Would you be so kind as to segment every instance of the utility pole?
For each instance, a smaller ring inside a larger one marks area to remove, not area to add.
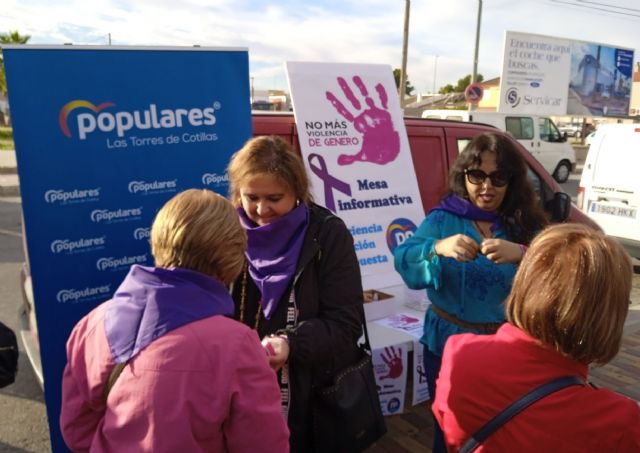
[[[478,62],[479,42],[481,21],[482,7],[482,0],[479,0],[476,30],[475,49],[474,54],[473,70],[471,83],[475,83],[477,80],[477,66]]]
[[[110,46],[112,44],[111,39],[111,33],[108,33],[108,45]]]
[[[476,35],[475,46],[473,67],[472,78],[471,83],[477,83],[477,68],[478,62],[479,42],[481,21],[482,9],[482,0],[478,0],[478,12],[476,30]],[[475,105],[469,102],[469,110],[475,110]]]
[[[402,61],[402,65],[401,69],[399,89],[400,101],[400,105],[403,110],[405,103],[406,82],[407,78],[406,73],[408,45],[409,22],[410,12],[410,0],[405,0],[405,8],[404,27],[403,40]]]

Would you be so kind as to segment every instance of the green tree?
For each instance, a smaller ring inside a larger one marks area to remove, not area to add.
[[[22,35],[17,31],[10,31],[7,33],[0,33],[0,45],[15,44],[26,44],[32,36],[28,35]],[[0,93],[6,96],[7,94],[7,89],[5,73],[2,52],[0,48]]]
[[[449,84],[445,86],[440,88],[439,93],[442,94],[446,94],[454,92],[459,93],[464,92],[468,85],[470,85],[472,76],[473,75],[469,74],[464,77],[458,80],[456,86]],[[477,82],[482,82],[484,79],[482,74],[477,74]]]
[[[455,92],[455,88],[453,85],[449,84],[448,84],[443,87],[440,88],[438,92],[440,94],[447,94]]]
[[[393,73],[395,81],[396,88],[398,89],[400,85],[401,71],[401,69],[397,68],[393,70]],[[409,80],[407,75],[405,83],[405,94],[409,96],[411,96],[415,88],[410,84]]]

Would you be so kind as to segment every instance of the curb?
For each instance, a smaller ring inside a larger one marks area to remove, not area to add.
[[[19,179],[17,173],[2,174],[0,171],[0,197],[12,197],[19,196],[20,192]],[[5,166],[0,168],[6,168]]]
[[[0,186],[0,198],[5,197],[19,197],[20,195],[20,191],[19,186]]]

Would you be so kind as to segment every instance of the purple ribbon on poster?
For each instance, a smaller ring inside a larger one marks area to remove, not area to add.
[[[308,156],[308,160],[311,171],[322,180],[324,184],[325,206],[335,213],[336,212],[334,196],[333,195],[333,189],[336,189],[346,195],[351,196],[351,189],[349,184],[333,176],[328,173],[326,163],[323,156],[313,153]],[[313,162],[314,157],[317,161],[317,163]]]

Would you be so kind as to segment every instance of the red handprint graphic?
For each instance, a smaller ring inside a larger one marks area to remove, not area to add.
[[[359,76],[353,76],[353,82],[363,97],[367,108],[363,111],[361,103],[356,97],[344,78],[338,77],[338,82],[346,97],[356,111],[355,117],[332,92],[326,91],[326,97],[343,117],[354,124],[355,129],[363,135],[361,151],[354,155],[341,154],[338,158],[338,165],[348,165],[357,161],[374,163],[383,165],[393,161],[398,156],[400,149],[400,138],[398,133],[394,128],[391,116],[387,110],[388,106],[388,99],[387,94],[382,84],[378,83],[375,88],[381,103],[382,109],[376,106],[367,89]]]
[[[385,347],[381,357],[384,362],[388,367],[388,371],[387,375],[379,377],[381,380],[388,378],[394,379],[400,377],[403,371],[403,365],[402,360],[399,353],[400,349],[399,348],[397,352],[393,346],[391,347]]]

